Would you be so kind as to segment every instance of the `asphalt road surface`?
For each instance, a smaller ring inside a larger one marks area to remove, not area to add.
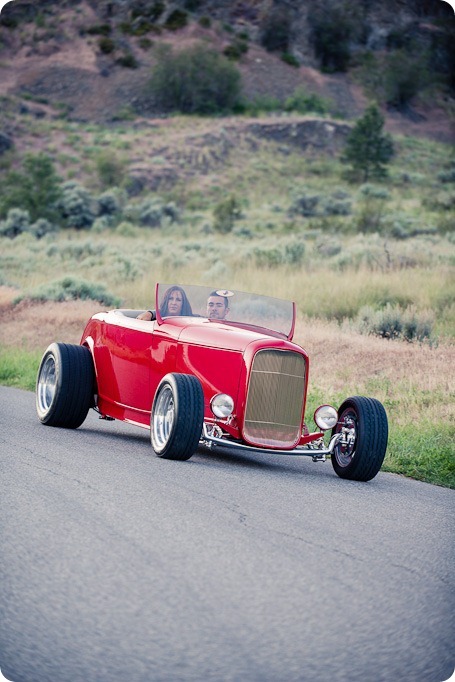
[[[453,540],[454,491],[383,473],[367,484],[338,479],[329,463],[313,463],[310,459],[200,450],[186,463],[159,460],[152,452],[148,432],[122,423],[100,421],[92,411],[83,426],[75,431],[42,426],[35,417],[34,394],[0,386],[1,512],[0,667],[4,676],[16,682],[311,682],[441,682],[452,675],[455,663]]]

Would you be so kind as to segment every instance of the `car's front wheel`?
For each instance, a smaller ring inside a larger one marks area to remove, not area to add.
[[[202,430],[204,413],[204,403],[202,387],[198,378],[191,375],[170,373],[166,375],[161,381],[157,389],[153,403],[151,414],[151,441],[153,449],[159,457],[176,460],[188,460],[197,449]]]
[[[60,343],[53,343],[46,350],[41,361],[37,376],[36,393],[36,407],[38,416],[41,422],[46,425],[69,428],[78,428],[86,418],[88,411],[93,404],[94,392],[94,368],[91,354],[87,347]]]
[[[369,481],[379,472],[385,456],[388,438],[388,422],[386,413],[382,404],[376,399],[359,396],[353,396],[343,402],[338,411],[338,422],[331,434],[339,434],[340,438],[331,456],[332,465],[336,473],[342,478],[360,481]]]

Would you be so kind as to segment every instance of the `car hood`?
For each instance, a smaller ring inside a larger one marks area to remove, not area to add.
[[[179,336],[179,342],[193,344],[206,347],[224,349],[234,351],[243,352],[250,343],[256,341],[270,339],[270,337],[275,335],[246,328],[232,325],[228,323],[211,321],[202,319],[201,320],[193,321],[183,328]]]

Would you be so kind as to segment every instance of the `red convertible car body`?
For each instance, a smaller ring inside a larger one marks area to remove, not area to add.
[[[387,419],[383,406],[377,400],[358,396],[347,399],[339,410],[324,404],[314,413],[318,429],[310,433],[305,421],[309,368],[309,357],[305,350],[292,341],[295,324],[295,304],[275,298],[223,290],[215,290],[229,312],[225,319],[208,317],[207,300],[213,291],[206,287],[183,287],[191,305],[191,315],[162,315],[163,295],[172,288],[159,283],[155,293],[155,320],[138,319],[141,310],[120,309],[95,314],[86,325],[79,346],[52,344],[44,354],[37,380],[37,411],[42,424],[75,428],[83,422],[90,408],[94,408],[102,418],[121,420],[150,430],[152,445],[157,455],[171,459],[188,459],[200,444],[213,448],[225,446],[235,449],[293,455],[310,455],[314,461],[325,460],[329,454],[338,476],[360,480],[374,478],[382,463],[387,446]],[[325,444],[323,435],[328,431],[331,438]]]

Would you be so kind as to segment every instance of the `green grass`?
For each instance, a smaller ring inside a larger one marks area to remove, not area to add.
[[[422,423],[403,426],[392,426],[390,432],[388,452],[383,466],[383,470],[404,475],[419,480],[438,485],[455,488],[455,428],[452,424],[442,423]]]
[[[418,480],[455,489],[455,426],[445,423],[426,423],[399,425],[392,420],[390,424],[389,441],[387,454],[381,470],[402,475]],[[6,385],[31,391],[35,390],[37,372],[42,355],[41,351],[31,351],[16,348],[2,347],[0,351],[0,384]],[[306,421],[311,432],[315,427],[312,416],[317,406],[326,402],[327,398],[320,390],[314,389],[309,396],[306,413],[307,417]],[[336,408],[343,398],[339,395],[334,402]]]
[[[0,347],[0,384],[13,387],[20,388],[31,391],[35,390],[37,372],[42,355],[41,351],[33,351],[16,348],[6,347]]]

